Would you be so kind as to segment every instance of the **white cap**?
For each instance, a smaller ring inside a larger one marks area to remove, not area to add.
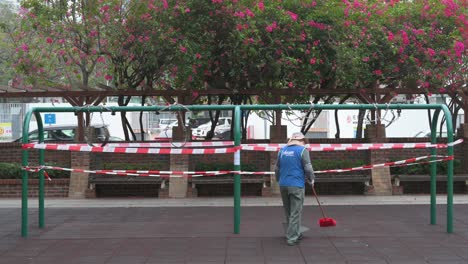
[[[302,146],[305,142],[304,143],[305,136],[300,132],[296,132],[292,134],[287,144],[289,145],[298,144],[302,144]]]

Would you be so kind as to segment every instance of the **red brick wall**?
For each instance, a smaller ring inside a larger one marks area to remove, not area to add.
[[[129,164],[135,165],[140,164],[146,166],[151,165],[155,166],[154,170],[169,170],[170,164],[170,160],[169,155],[163,155],[151,154],[147,155],[143,154],[132,154],[110,153],[91,153],[91,157],[92,163],[90,166],[91,169],[103,169],[104,164],[116,163]]]
[[[50,198],[51,197],[67,197],[68,193],[69,179],[53,179],[51,182],[46,180],[45,185],[45,196]],[[18,179],[0,179],[0,198],[6,198],[21,197],[22,189],[22,181]],[[32,179],[28,181],[28,197],[38,197],[38,179]]]
[[[0,143],[0,162],[16,163],[21,164],[22,160],[22,151],[20,143]],[[70,165],[70,158],[71,154],[67,151],[51,151],[47,150],[45,156],[45,160],[46,164],[51,164],[60,166],[69,167]],[[29,164],[34,165],[38,164],[38,156],[39,150],[28,150],[29,154]]]

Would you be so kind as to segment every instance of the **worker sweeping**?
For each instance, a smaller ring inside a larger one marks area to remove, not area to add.
[[[276,165],[275,172],[276,179],[279,184],[286,220],[286,226],[285,231],[286,241],[288,245],[293,246],[297,244],[301,240],[303,236],[300,229],[301,225],[302,212],[305,193],[305,181],[313,186],[315,177],[312,166],[309,153],[305,147],[306,140],[302,132],[293,133],[286,146],[280,149]]]

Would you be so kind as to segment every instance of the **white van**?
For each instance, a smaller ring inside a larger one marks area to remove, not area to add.
[[[192,130],[192,136],[196,137],[197,138],[206,137],[207,134],[211,127],[212,123],[211,121],[206,123],[205,123]],[[217,124],[215,128],[215,132],[220,131],[225,131],[231,127],[232,121],[231,117],[220,117]]]

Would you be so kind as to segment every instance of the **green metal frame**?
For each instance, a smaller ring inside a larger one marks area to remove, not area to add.
[[[241,116],[243,110],[299,110],[316,109],[329,110],[344,109],[355,110],[362,109],[366,110],[389,109],[428,109],[435,110],[435,112],[431,127],[431,142],[436,144],[437,140],[436,134],[438,119],[442,111],[446,118],[447,135],[448,139],[447,155],[452,156],[454,153],[452,142],[454,141],[453,134],[453,128],[451,114],[446,105],[432,104],[425,105],[403,104],[393,104],[389,105],[379,104],[371,105],[367,104],[345,105],[314,105],[304,104],[300,105],[244,105],[240,106],[228,105],[194,105],[186,106],[176,105],[168,107],[162,106],[101,107],[99,106],[83,107],[41,107],[33,108],[26,113],[23,125],[23,132],[22,143],[29,143],[29,125],[34,114],[38,126],[39,138],[39,143],[44,141],[43,123],[40,113],[47,113],[72,112],[76,113],[83,112],[87,113],[98,112],[167,111],[181,111],[234,110],[234,140],[235,146],[240,146],[241,140]],[[453,233],[453,160],[449,160],[447,174],[447,233]],[[22,202],[21,237],[28,237],[28,172],[23,169],[22,176]],[[240,233],[240,216],[241,178],[240,174],[234,174],[234,234]],[[431,164],[431,193],[430,222],[432,225],[436,224],[436,167],[434,163]],[[45,228],[44,183],[44,174],[42,170],[39,173],[39,228]],[[234,153],[234,170],[241,171],[240,149]],[[27,150],[22,150],[22,166],[28,166],[29,158]],[[45,150],[39,150],[39,165],[45,165],[44,160]],[[430,154],[436,154],[436,150],[432,149]]]

